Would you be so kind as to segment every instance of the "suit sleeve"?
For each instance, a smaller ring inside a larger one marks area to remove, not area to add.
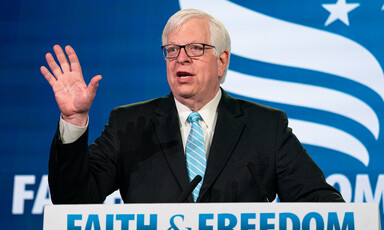
[[[276,134],[276,164],[277,184],[278,196],[281,201],[292,202],[342,202],[344,201],[339,192],[325,181],[324,174],[308,154],[304,148],[288,126],[288,122],[286,114],[282,113],[279,119]]]
[[[52,202],[56,204],[98,203],[102,203],[108,195],[117,189],[118,185],[116,177],[117,173],[117,167],[118,149],[119,143],[117,135],[117,119],[113,110],[110,116],[109,123],[103,131],[101,136],[93,144],[88,147],[88,130],[75,142],[68,144],[63,144],[60,139],[59,130],[57,130],[51,146],[49,165],[49,184]]]

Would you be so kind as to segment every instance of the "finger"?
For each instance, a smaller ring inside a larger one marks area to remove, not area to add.
[[[47,53],[46,56],[46,60],[48,65],[55,76],[57,78],[61,77],[62,75],[62,71],[60,67],[58,66],[51,53]]]
[[[70,72],[70,66],[66,57],[63,50],[62,49],[59,45],[55,45],[53,49],[60,64],[61,68],[63,72],[63,73]]]
[[[55,85],[56,79],[49,71],[45,66],[41,66],[40,70],[43,75],[48,82],[51,86],[52,87],[53,87],[54,83]]]
[[[102,76],[100,75],[96,75],[98,76],[93,77],[90,82],[87,88],[87,92],[89,96],[90,95],[93,99],[95,97],[97,88],[98,88],[99,82],[102,78]]]
[[[70,63],[71,69],[72,71],[76,71],[81,73],[81,68],[78,57],[77,56],[74,50],[71,46],[69,46],[69,45],[65,47],[65,50],[68,56]]]

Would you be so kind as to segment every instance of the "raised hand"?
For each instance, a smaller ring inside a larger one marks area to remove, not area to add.
[[[53,89],[56,101],[62,114],[62,118],[73,125],[84,126],[87,122],[88,116],[88,112],[94,99],[98,85],[98,84],[102,77],[98,75],[92,78],[88,86],[85,82],[82,73],[80,64],[77,56],[72,47],[66,45],[65,50],[68,56],[70,63],[69,63],[63,50],[59,45],[55,45],[53,49],[60,64],[60,67],[54,59],[51,53],[46,53],[46,59],[49,67],[53,74],[53,76],[46,67],[42,66],[40,70]]]

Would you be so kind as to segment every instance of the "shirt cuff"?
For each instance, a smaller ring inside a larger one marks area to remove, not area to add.
[[[59,126],[60,138],[63,144],[69,144],[74,142],[82,136],[86,131],[88,127],[89,117],[88,118],[86,125],[83,127],[76,126],[69,123],[62,119],[62,118],[61,114],[60,117]]]

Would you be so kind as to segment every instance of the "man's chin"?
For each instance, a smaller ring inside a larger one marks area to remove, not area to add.
[[[177,95],[173,94],[177,97],[175,98],[178,98],[186,100],[193,98],[193,95],[192,94],[184,93],[180,93],[176,94]]]
[[[193,99],[195,95],[195,94],[190,91],[174,91],[172,92],[174,96],[177,100],[181,102],[189,100],[193,100]]]
[[[194,96],[195,94],[194,89],[191,87],[179,87],[174,90],[172,90],[172,93],[176,96],[178,96],[182,98],[188,99]]]

